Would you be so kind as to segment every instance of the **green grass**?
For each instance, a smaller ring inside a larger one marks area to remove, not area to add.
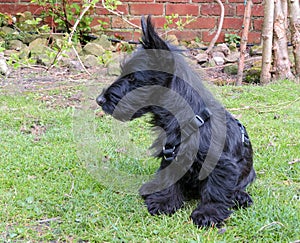
[[[300,158],[300,114],[299,85],[287,81],[283,81],[266,86],[218,87],[214,91],[228,109],[241,120],[249,132],[255,151],[255,167],[258,176],[254,184],[248,189],[254,200],[254,206],[245,210],[236,211],[230,218],[222,230],[214,229],[197,229],[188,217],[198,202],[188,202],[185,207],[172,216],[150,216],[137,192],[128,175],[136,174],[144,176],[153,174],[159,163],[149,157],[148,147],[153,139],[145,119],[140,119],[130,123],[119,129],[120,136],[125,136],[132,142],[124,144],[114,137],[112,130],[119,125],[109,116],[93,116],[94,111],[88,110],[91,120],[84,126],[85,117],[80,120],[75,116],[83,114],[76,108],[51,105],[40,98],[47,93],[28,92],[13,95],[1,90],[0,105],[0,240],[8,242],[13,241],[39,242],[52,241],[77,242],[81,240],[93,242],[292,242],[300,239],[300,162],[290,163]],[[100,161],[125,174],[119,177],[101,172],[97,166]],[[48,95],[65,95],[57,90],[49,91]],[[122,190],[128,185],[135,189],[128,192]],[[87,142],[83,142],[84,134],[88,136]],[[71,96],[68,90],[66,97]]]

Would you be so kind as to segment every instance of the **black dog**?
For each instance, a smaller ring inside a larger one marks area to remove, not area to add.
[[[254,180],[255,172],[253,168],[252,149],[248,135],[243,125],[222,107],[202,84],[201,79],[186,63],[181,55],[181,50],[162,40],[155,31],[149,16],[146,20],[142,17],[142,45],[122,66],[122,75],[110,86],[97,97],[97,102],[105,112],[122,121],[131,120],[151,112],[153,126],[162,128],[160,134],[152,146],[156,149],[156,156],[161,159],[161,165],[153,181],[143,185],[140,192],[151,215],[163,213],[171,214],[183,206],[185,200],[200,198],[200,203],[191,215],[193,222],[200,227],[207,226],[217,226],[230,216],[232,208],[246,207],[252,205],[252,199],[245,191],[246,186]]]

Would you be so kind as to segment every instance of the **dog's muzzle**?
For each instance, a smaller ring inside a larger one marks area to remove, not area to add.
[[[102,94],[100,95],[96,98],[97,105],[98,104],[100,106],[102,106],[106,101],[106,100]]]

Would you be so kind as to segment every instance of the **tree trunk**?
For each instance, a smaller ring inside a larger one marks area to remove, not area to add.
[[[273,45],[274,55],[274,65],[276,78],[281,79],[286,79],[284,78],[293,79],[294,77],[290,68],[291,64],[289,58],[288,53],[286,25],[286,17],[288,16],[284,16],[284,12],[283,8],[285,5],[284,0],[277,0],[275,4],[274,19],[274,37],[273,35],[274,41]]]
[[[263,47],[262,54],[262,68],[260,80],[262,84],[265,84],[269,82],[271,78],[271,73],[270,73],[272,61],[272,54],[273,32],[274,10],[274,0],[265,0],[264,9],[264,20],[262,34]]]
[[[294,58],[295,62],[295,72],[296,76],[300,77],[300,12],[299,1],[295,0],[288,0],[289,17],[290,21],[291,37],[292,41]]]
[[[243,72],[244,66],[244,62],[246,50],[247,45],[249,28],[250,26],[251,16],[252,0],[247,0],[247,4],[245,8],[243,24],[243,29],[240,47],[240,57],[239,61],[237,77],[236,84],[237,86],[242,84]]]

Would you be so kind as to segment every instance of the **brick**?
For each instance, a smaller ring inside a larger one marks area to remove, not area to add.
[[[147,14],[158,15],[162,15],[164,10],[164,6],[163,4],[145,3],[142,3],[138,4],[130,4],[130,14],[133,15],[143,15]]]
[[[182,16],[190,15],[197,16],[199,15],[199,8],[197,4],[167,4],[166,7],[166,15],[178,14]]]
[[[178,40],[190,41],[200,37],[201,39],[201,31],[197,31],[185,30],[181,31],[177,30],[172,31],[168,32],[169,35],[177,35],[175,36],[179,39]]]
[[[99,15],[108,15],[110,12],[101,5],[102,6],[96,6],[95,11],[96,14]]]
[[[114,28],[119,28],[123,29],[128,28],[132,28],[132,25],[131,25],[123,20],[122,18],[118,17],[114,17],[112,18],[111,27]]]
[[[210,0],[192,0],[193,3],[211,3],[214,1]],[[225,4],[226,0],[221,0],[223,4],[224,2]]]
[[[99,15],[107,15],[111,13],[101,5],[103,4],[98,4],[95,9],[95,13]],[[129,13],[129,9],[128,4],[120,4],[122,5],[118,5],[116,11],[122,12],[120,13],[126,15]]]
[[[153,0],[122,0],[123,3],[128,2],[146,2],[150,3],[150,2],[154,3],[157,1]]]
[[[202,33],[202,38],[201,40],[206,43],[210,43],[211,41],[215,36],[216,32],[211,33],[206,31]],[[223,32],[221,32],[217,40],[217,43],[221,43],[225,41],[225,33]]]
[[[109,17],[105,17],[103,16],[101,17],[95,17],[92,22],[91,25],[92,26],[100,25],[99,24],[98,20],[103,21],[101,22],[105,22],[108,23],[102,26],[105,28],[109,28],[111,27],[110,23],[111,21]]]
[[[14,14],[24,12],[29,10],[28,5],[22,4],[0,4],[0,12],[3,13],[7,13]]]
[[[155,28],[163,28],[165,23],[166,23],[166,21],[165,17],[152,16],[152,22]],[[130,18],[129,21],[134,24],[138,26],[141,26],[141,18],[139,17],[135,17],[137,18]]]
[[[152,17],[152,21],[153,21],[155,27],[159,28],[163,28],[163,27],[166,22],[166,18],[164,17],[154,17],[156,16]]]
[[[260,19],[255,19],[253,20],[253,24],[254,30],[256,30],[261,31],[262,29],[264,20],[262,18]]]
[[[13,3],[20,2],[18,0],[6,0],[5,3]]]
[[[125,31],[110,30],[105,31],[106,34],[110,36],[114,36],[114,38],[120,39],[120,38],[124,40],[132,40],[133,38],[133,31],[129,31],[123,30]]]
[[[215,27],[216,23],[216,18],[211,17],[203,18],[199,17],[201,18],[198,18],[194,21],[184,26],[186,27],[183,28],[188,29],[211,29]]]
[[[263,5],[259,4],[255,4],[253,6],[252,5],[251,16],[256,17],[263,17],[264,15],[264,10]],[[237,15],[242,16],[244,15],[244,11],[245,7],[242,3],[241,5],[237,5]]]
[[[226,17],[228,18],[224,18],[223,27],[225,29],[235,29],[239,30],[242,29],[243,21],[243,19],[241,18],[236,18]]]
[[[209,4],[202,4],[200,8],[200,11],[201,15],[214,16],[220,16],[221,12],[221,8],[220,7],[218,4],[211,3]],[[233,4],[225,4],[224,6],[225,16],[235,16],[236,14],[236,6]]]
[[[41,13],[43,9],[41,6],[35,4],[32,4],[28,5],[28,10],[34,14],[37,15],[41,14]]]
[[[132,18],[128,19],[131,23],[140,27],[141,25],[141,18],[139,17],[134,17],[136,18]],[[132,26],[131,24],[131,28],[135,28]]]
[[[261,32],[249,32],[248,37],[248,43],[259,44],[260,44],[261,40]]]
[[[133,31],[133,40],[135,41],[139,41],[141,37],[141,32],[139,32],[135,31],[134,33]]]
[[[210,16],[212,15],[219,16],[221,11],[220,8],[221,7],[217,4],[202,4],[200,8],[200,14],[205,16],[209,15]]]
[[[168,0],[156,0],[156,2],[164,2],[171,3],[169,2],[176,3],[188,3],[191,1],[189,0],[170,0],[172,1]]]

